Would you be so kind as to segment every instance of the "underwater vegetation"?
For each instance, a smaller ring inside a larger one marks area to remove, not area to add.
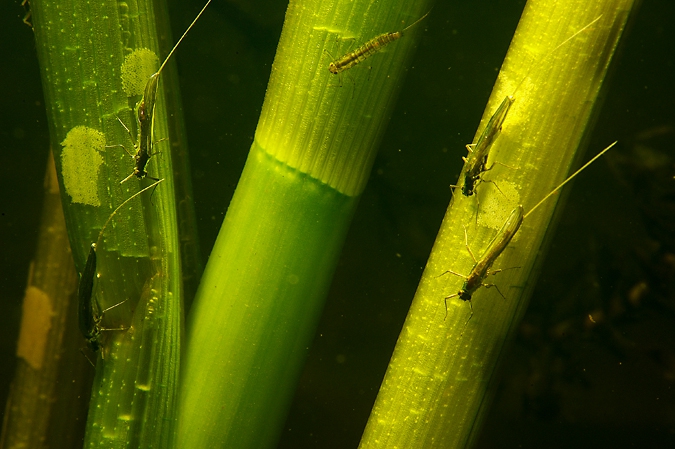
[[[588,10],[564,26],[535,16],[530,23],[546,28],[538,48],[525,40],[529,57],[507,59],[489,102],[484,106],[522,10],[473,20],[484,25],[479,33],[454,17],[479,17],[454,6],[406,2],[385,11],[373,6],[332,16],[329,7],[313,9],[302,2],[270,6],[267,15],[251,6],[214,2],[177,50],[178,74],[170,64],[161,76],[151,145],[156,148],[146,165],[147,175],[164,181],[117,212],[103,234],[100,229],[118,205],[154,180],[129,178],[143,134],[137,124],[139,90],[129,98],[121,86],[112,97],[86,94],[87,107],[74,108],[48,101],[47,109],[82,119],[77,131],[50,116],[50,128],[65,131],[50,138],[55,155],[88,141],[87,171],[70,173],[75,182],[97,180],[92,187],[67,188],[61,174],[61,201],[51,189],[51,208],[63,201],[77,273],[83,273],[91,244],[102,234],[94,292],[102,310],[132,297],[104,314],[101,326],[119,331],[103,332],[101,352],[87,355],[97,364],[94,393],[87,439],[126,437],[132,446],[180,441],[180,448],[211,443],[274,445],[281,435],[280,446],[356,447],[374,402],[376,413],[389,413],[376,396],[449,201],[453,226],[440,232],[451,248],[431,258],[419,289],[434,291],[421,303],[414,300],[410,317],[423,304],[422,320],[429,330],[426,346],[445,345],[442,353],[466,350],[468,373],[447,372],[439,362],[434,373],[404,362],[412,388],[431,388],[413,379],[424,375],[447,386],[430,395],[438,404],[456,394],[479,398],[500,397],[498,362],[519,376],[505,381],[523,419],[563,418],[569,424],[580,410],[569,406],[570,391],[594,393],[598,375],[584,370],[579,348],[591,341],[609,364],[651,360],[667,387],[670,355],[667,340],[639,351],[624,326],[673,303],[668,288],[668,190],[645,187],[668,179],[669,157],[659,149],[673,130],[667,114],[655,123],[619,127],[603,110],[591,138],[572,125],[547,126],[560,120],[593,120],[599,110],[576,84],[565,97],[555,91],[575,82],[599,84],[605,76],[588,76],[612,58],[606,50],[588,66],[569,60],[574,75],[561,79],[533,68],[559,43],[601,15]],[[567,149],[588,138],[589,157],[617,139],[619,145],[578,178],[575,189],[583,192],[585,211],[559,213],[564,244],[549,243],[557,256],[524,263],[524,253],[539,253],[531,235],[554,228],[545,219],[529,218],[492,267],[510,269],[485,279],[499,288],[478,288],[472,301],[473,318],[465,301],[449,299],[447,319],[443,299],[457,292],[464,280],[456,276],[437,277],[445,270],[468,274],[473,263],[464,238],[478,259],[513,207],[522,204],[526,212],[575,166],[571,156],[558,173],[555,162],[540,163],[539,135]],[[465,147],[482,129],[506,95],[516,98],[489,152],[488,163],[473,197],[447,187],[459,183]],[[435,419],[434,431],[446,436],[461,431],[458,441],[478,438],[478,415],[494,426],[493,413],[462,400],[450,420],[446,411]],[[404,29],[431,9],[430,15],[380,52],[335,76],[328,69],[332,58],[348,53],[379,34]],[[622,34],[611,26],[616,17],[604,12],[597,25],[550,59],[580,57],[605,29],[616,41]],[[44,173],[47,140],[23,136],[13,124],[15,141],[37,140],[31,164],[25,165],[19,151],[13,164]],[[71,323],[76,339],[64,338],[72,370],[92,375],[94,371],[79,351],[85,342]],[[172,6],[172,36],[179,37],[203,4]],[[182,103],[189,137],[189,162],[168,156],[172,147],[184,155],[182,125],[173,124],[172,102]],[[160,61],[176,41],[159,28],[157,42],[143,42]],[[528,346],[530,361],[514,369],[504,346],[515,338],[517,358]],[[204,437],[189,428],[242,428],[241,433]],[[532,320],[518,299],[523,290],[535,289]],[[53,70],[68,92],[74,56],[65,71]],[[381,433],[396,434],[369,423],[362,445]],[[105,76],[115,79],[126,56],[122,50]],[[527,282],[538,266],[554,285]],[[625,95],[616,99],[610,83],[605,104],[624,106]],[[6,342],[8,354],[14,354],[18,320]],[[560,246],[585,250],[582,259],[562,254]],[[622,228],[629,239],[606,232],[599,236],[593,229]],[[27,204],[31,197],[13,184],[12,191]],[[130,24],[128,42],[143,38]],[[622,199],[633,207],[608,212]],[[41,240],[26,236],[17,242],[50,241],[48,232]],[[144,15],[129,6],[130,23]],[[579,221],[586,229],[581,233],[566,229]],[[405,403],[397,399],[396,416],[403,417]],[[206,290],[216,299],[212,305],[201,301]],[[424,442],[418,434],[402,431],[397,434]],[[616,67],[616,83],[630,84]],[[552,170],[538,179],[529,169]],[[49,322],[49,315],[34,314],[37,323]],[[638,232],[625,223],[645,223]],[[619,179],[618,195],[609,187]],[[14,249],[18,257],[33,249]],[[435,409],[417,404],[412,411]],[[88,391],[87,380],[75,382]],[[388,417],[380,423],[405,421]]]

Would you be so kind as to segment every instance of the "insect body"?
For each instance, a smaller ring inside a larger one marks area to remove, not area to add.
[[[487,167],[487,161],[492,144],[501,131],[504,122],[512,104],[515,102],[515,95],[524,81],[527,80],[527,74],[516,87],[511,95],[507,95],[490,119],[475,144],[466,145],[467,149],[469,153],[468,157],[463,157],[465,164],[461,176],[464,180],[462,191],[463,195],[468,196],[473,195],[478,184],[483,181],[482,174],[492,169],[494,165]],[[580,34],[600,19],[602,14],[559,44],[539,60],[539,65],[547,58],[560,48]]]
[[[169,59],[190,30],[201,16],[212,0],[208,0],[202,9],[177,42],[163,62],[157,72],[151,75],[146,84],[142,98],[138,106],[137,118],[139,125],[139,141],[133,145],[137,150],[135,154],[131,155],[136,163],[133,172],[127,177],[120,182],[120,184],[134,177],[140,179],[147,177],[156,181],[159,179],[148,176],[145,168],[151,156],[152,156],[154,112],[157,96],[157,92],[159,80],[159,76]],[[125,128],[131,134],[127,127],[122,123]]]
[[[90,249],[85,268],[81,275],[80,281],[78,287],[78,297],[79,301],[78,316],[79,328],[86,340],[92,351],[96,352],[100,346],[99,342],[101,317],[100,308],[97,301],[93,297],[93,291],[94,279],[96,272],[96,243],[92,243]]]
[[[97,260],[97,256],[96,249],[101,240],[104,231],[113,218],[121,208],[133,199],[148,190],[157,186],[163,179],[148,186],[131,196],[119,205],[111,214],[100,231],[96,242],[91,244],[85,267],[81,275],[78,287],[78,321],[80,330],[92,351],[95,352],[101,348],[100,337],[102,331],[119,330],[124,330],[125,328],[106,329],[101,327],[101,322],[103,319],[105,312],[125,302],[125,300],[103,310],[93,292],[94,282],[96,276]]]
[[[515,100],[513,96],[506,96],[498,108],[492,116],[480,136],[476,144],[466,146],[469,153],[468,157],[462,157],[465,162],[465,166],[463,171],[464,181],[462,188],[462,193],[466,196],[474,195],[476,186],[482,181],[481,174],[493,168],[491,167],[487,168],[487,161],[490,149],[493,142],[501,130],[502,125],[508,113],[511,106]]]
[[[468,251],[474,261],[474,265],[470,273],[466,276],[448,269],[437,277],[450,273],[466,279],[458,293],[445,297],[446,316],[447,318],[447,300],[457,296],[464,301],[469,301],[471,312],[468,322],[473,317],[473,310],[471,300],[473,295],[480,286],[489,287],[494,286],[503,298],[504,296],[495,284],[487,284],[483,282],[488,275],[503,271],[503,269],[491,270],[492,265],[502,252],[509,244],[519,229],[524,219],[532,213],[549,198],[559,190],[567,183],[610,149],[618,142],[614,142],[604,149],[566,179],[543,198],[525,214],[523,214],[523,206],[519,205],[512,212],[490,243],[480,259],[476,259],[468,244],[468,237],[465,227],[465,244]]]
[[[484,283],[484,279],[491,274],[495,274],[503,270],[498,270],[490,271],[493,263],[508,245],[522,224],[523,218],[523,206],[518,206],[512,212],[504,224],[489,244],[486,250],[479,260],[476,260],[468,244],[468,237],[465,228],[465,241],[466,247],[473,259],[475,263],[469,275],[467,276],[448,270],[442,274],[450,273],[466,279],[461,289],[455,294],[445,297],[446,316],[447,318],[447,300],[458,296],[461,300],[470,302],[471,314],[467,322],[472,318],[473,314],[471,299],[476,290],[482,286],[488,288],[494,286],[503,298],[503,295],[495,284],[488,284]]]
[[[427,17],[428,11],[424,16],[402,30],[394,32],[381,34],[371,39],[353,51],[349,52],[343,56],[329,63],[329,71],[333,74],[338,74],[349,69],[368,58],[379,51],[392,42],[401,38],[406,31]]]
[[[154,112],[158,83],[159,74],[163,66],[163,64],[159,71],[152,75],[148,81],[144,90],[144,93],[138,108],[139,136],[139,140],[137,143],[137,152],[133,156],[135,163],[134,171],[126,178],[119,183],[123,183],[135,176],[139,179],[147,177],[156,181],[158,179],[149,176],[145,168],[151,156]]]

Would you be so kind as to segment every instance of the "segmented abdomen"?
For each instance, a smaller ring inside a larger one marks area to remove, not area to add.
[[[363,61],[380,50],[385,46],[401,37],[401,32],[395,32],[391,33],[386,33],[375,37],[362,45],[355,50],[334,61],[329,65],[329,69],[332,73],[336,74],[352,67]]]

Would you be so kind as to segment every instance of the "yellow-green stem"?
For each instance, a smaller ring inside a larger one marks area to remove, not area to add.
[[[516,206],[523,205],[526,212],[565,178],[587,130],[609,64],[633,4],[633,0],[607,0],[590,3],[585,1],[531,0],[527,5],[478,130],[477,136],[507,95],[514,95],[515,101],[492,147],[487,167],[497,164],[483,176],[494,183],[480,183],[477,198],[464,196],[456,189],[395,350],[361,442],[361,448],[450,448],[467,446],[478,430],[495,380],[495,371],[507,342],[526,306],[533,268],[557,201],[552,199],[527,218],[511,243],[496,261],[492,269],[509,269],[483,280],[500,288],[480,288],[473,296],[474,316],[467,325],[470,305],[456,297],[448,299],[447,320],[443,298],[458,293],[464,282],[463,278],[452,274],[440,275],[448,269],[467,276],[475,263],[465,246],[465,230],[472,253],[480,258],[490,241]],[[554,52],[555,47],[600,16],[599,20]]]

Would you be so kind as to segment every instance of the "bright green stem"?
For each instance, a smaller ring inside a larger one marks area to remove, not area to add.
[[[509,338],[513,334],[526,307],[533,281],[530,277],[555,207],[555,199],[550,200],[525,219],[514,239],[496,260],[493,269],[508,269],[483,280],[499,288],[480,288],[473,296],[474,317],[468,322],[470,307],[456,296],[447,300],[447,319],[444,298],[459,291],[465,280],[447,271],[468,275],[475,263],[465,246],[465,231],[473,254],[479,259],[514,207],[522,203],[526,213],[566,177],[589,124],[609,64],[633,4],[633,0],[605,0],[594,2],[583,0],[531,0],[526,7],[478,131],[477,136],[507,94],[516,99],[492,147],[488,164],[499,163],[483,175],[496,184],[484,182],[478,186],[479,208],[476,198],[464,196],[456,189],[392,358],[361,442],[361,448],[455,448],[468,446],[479,430],[496,380],[495,371]],[[552,49],[600,16],[599,20],[557,50]],[[603,148],[593,148],[595,154]]]
[[[415,35],[414,30],[340,77],[328,72],[329,54],[342,54],[381,33],[399,30],[425,14],[425,2],[399,1],[388,2],[307,0],[290,2],[256,136],[241,179],[212,252],[188,321],[188,349],[183,370],[178,448],[261,448],[274,446],[282,426],[329,287],[334,268],[357,200],[366,182],[378,142],[388,118]]]
[[[266,447],[275,440],[285,417],[284,411],[292,397],[297,377],[313,334],[352,213],[357,200],[342,194],[315,179],[280,162],[254,144],[205,272],[190,319],[188,366],[185,374],[179,447]]]
[[[135,133],[136,127],[134,107],[140,98],[124,93],[120,75],[125,56],[138,48],[146,48],[159,55],[153,1],[144,0],[121,3],[111,0],[100,2],[31,0],[31,7],[54,153],[70,240],[76,265],[81,273],[91,242],[98,242],[98,263],[94,294],[103,309],[124,301],[121,305],[104,314],[102,328],[127,328],[103,333],[103,348],[99,356],[89,415],[86,447],[169,447],[174,431],[180,348],[182,291],[172,162],[168,143],[156,144],[159,155],[152,157],[147,168],[151,176],[165,179],[152,195],[145,193],[132,201],[117,213],[99,240],[99,233],[112,210],[150,181],[133,179],[119,185],[133,169],[134,162],[120,144],[133,151],[131,139],[119,122],[117,116]],[[164,95],[160,92],[155,114],[154,134],[157,140],[169,135]]]

